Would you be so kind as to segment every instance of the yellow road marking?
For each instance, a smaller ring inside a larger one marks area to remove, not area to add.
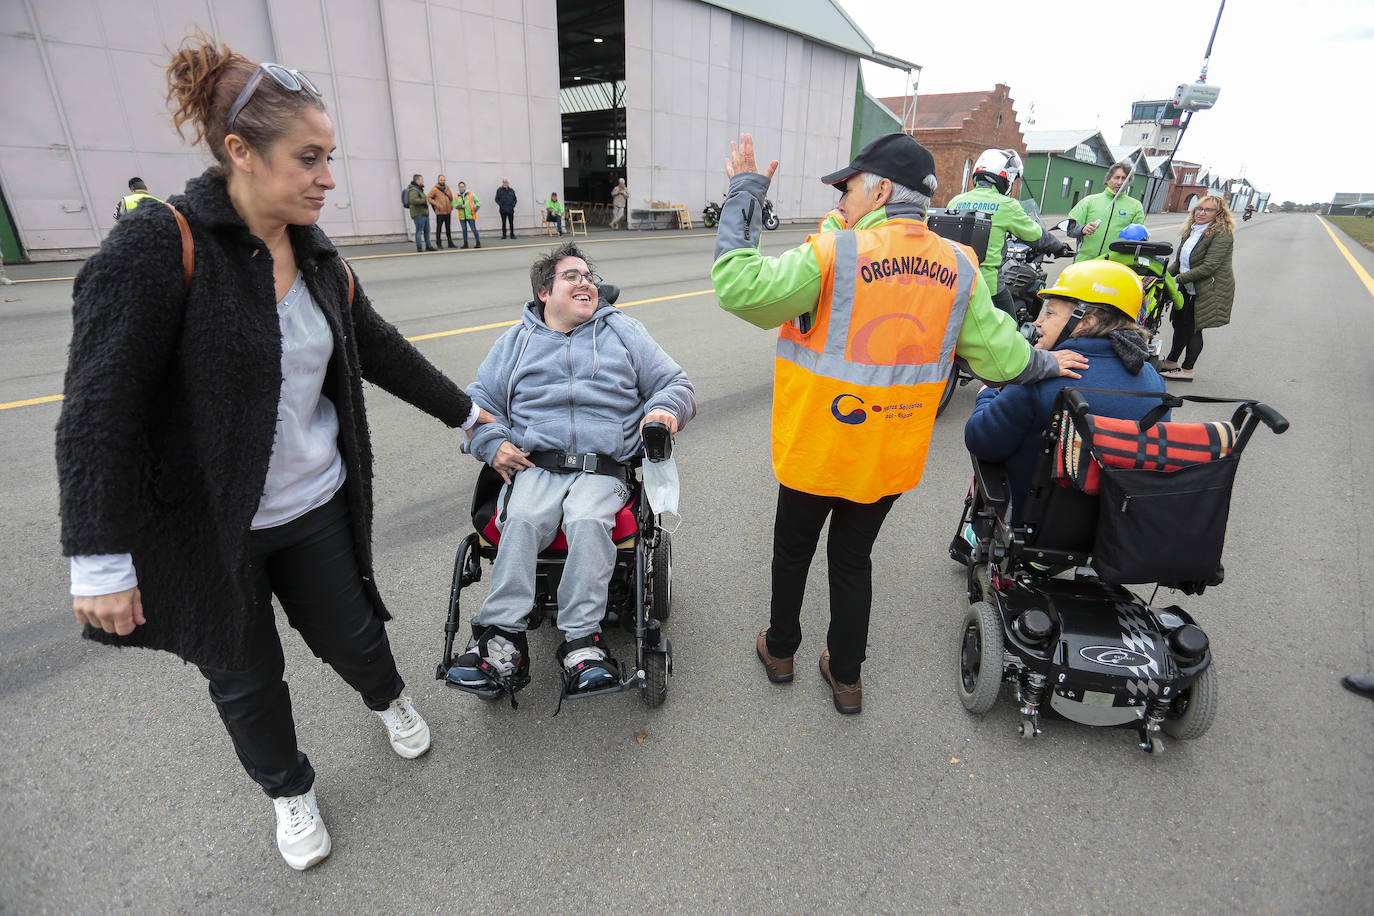
[[[1331,225],[1323,218],[1319,216],[1319,220],[1330,236],[1333,242],[1349,264],[1371,295],[1374,296],[1374,279],[1354,257],[1337,236]]]
[[[441,332],[419,335],[407,338],[410,343],[494,329],[509,327],[519,323],[518,319],[481,325]],[[713,294],[714,290],[709,289],[630,301],[616,304],[621,309],[639,305],[704,295]],[[23,407],[62,401],[64,396],[59,394],[3,403],[0,403],[0,411]]]

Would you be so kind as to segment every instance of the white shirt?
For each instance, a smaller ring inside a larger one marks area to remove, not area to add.
[[[1180,251],[1180,273],[1188,272],[1191,268],[1190,260],[1192,252],[1209,225],[1194,223],[1191,228],[1189,237],[1184,242]],[[1185,287],[1190,294],[1195,292],[1193,284],[1188,282]]]

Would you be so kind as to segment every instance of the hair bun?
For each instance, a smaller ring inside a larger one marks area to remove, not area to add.
[[[235,53],[226,45],[216,45],[212,37],[200,29],[185,37],[180,46],[173,52],[167,70],[167,102],[172,111],[173,126],[181,136],[185,136],[183,126],[190,121],[194,131],[191,143],[198,143],[207,134],[215,104],[215,96],[223,75],[237,62],[249,63],[246,59]]]

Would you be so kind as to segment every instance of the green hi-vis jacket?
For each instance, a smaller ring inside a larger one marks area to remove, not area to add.
[[[1108,244],[1117,239],[1121,230],[1133,223],[1144,223],[1144,209],[1141,202],[1129,196],[1129,187],[1125,187],[1118,198],[1109,190],[1083,198],[1070,210],[1069,217],[1081,227],[1100,219],[1100,224],[1094,234],[1081,236],[1074,262],[1099,258],[1109,253]]]
[[[977,210],[991,213],[992,223],[986,255],[980,266],[980,272],[992,295],[999,290],[998,272],[1002,262],[1007,234],[1011,234],[1027,242],[1038,240],[1044,233],[1043,227],[1026,213],[1019,202],[991,187],[980,186],[956,196],[947,203],[947,209]]]
[[[454,195],[455,213],[460,220],[474,220],[476,212],[481,206],[481,202],[474,193],[469,191]]]

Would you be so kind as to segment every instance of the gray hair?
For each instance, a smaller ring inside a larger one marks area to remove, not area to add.
[[[892,191],[887,203],[910,203],[924,210],[929,210],[931,203],[930,193],[923,193],[889,179],[892,186]],[[870,193],[877,187],[883,177],[871,172],[863,172],[859,174],[863,181],[865,192]],[[925,179],[925,184],[931,193],[937,189],[938,183],[933,173]]]

